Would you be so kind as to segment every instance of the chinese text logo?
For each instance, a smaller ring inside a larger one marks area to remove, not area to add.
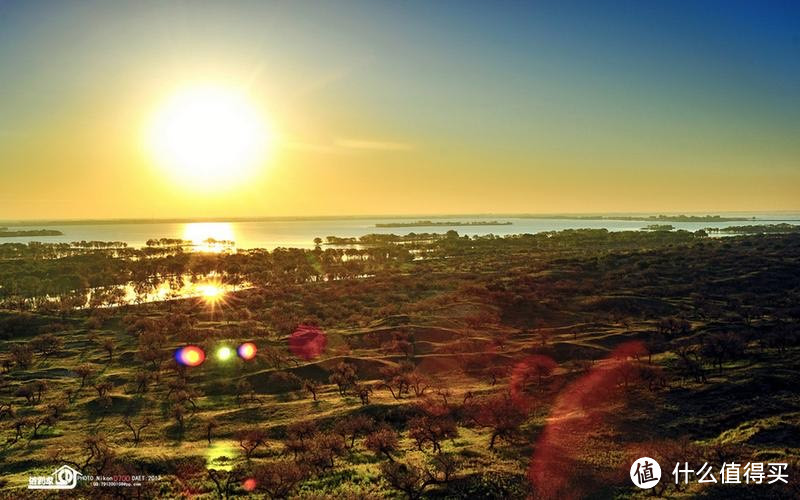
[[[76,487],[77,481],[79,475],[78,471],[66,465],[57,468],[50,476],[30,476],[29,479],[28,489],[72,489]]]
[[[661,469],[659,464],[654,459],[647,457],[643,457],[636,460],[632,465],[630,471],[630,477],[634,484],[640,488],[645,489],[649,489],[657,485],[661,477]]]

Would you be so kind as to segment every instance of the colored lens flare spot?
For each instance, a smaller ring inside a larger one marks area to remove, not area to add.
[[[205,360],[205,352],[199,346],[190,345],[178,349],[175,353],[175,358],[178,363],[185,366],[194,367],[201,365]]]
[[[301,324],[297,328],[289,337],[289,348],[294,355],[307,361],[319,357],[323,352],[327,343],[326,334],[317,326]]]
[[[254,491],[257,485],[256,479],[252,478],[248,478],[243,481],[242,485],[243,489],[249,492]]]
[[[256,345],[251,342],[245,342],[238,347],[237,352],[240,358],[247,361],[254,359],[256,355],[257,351]]]
[[[230,359],[232,357],[233,353],[230,347],[224,346],[217,349],[217,358],[221,361],[226,361]]]

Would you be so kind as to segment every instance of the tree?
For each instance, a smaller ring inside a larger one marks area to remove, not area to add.
[[[102,406],[107,407],[111,406],[112,401],[109,393],[113,387],[113,384],[108,380],[98,380],[93,386],[96,391],[98,395],[98,399],[101,405]]]
[[[31,342],[31,347],[36,351],[46,358],[63,347],[63,341],[58,337],[52,334],[46,334],[34,338]]]
[[[282,461],[272,462],[261,464],[254,468],[252,475],[256,482],[256,489],[267,494],[270,498],[275,500],[288,498],[292,492],[307,476],[305,470],[299,465],[291,461],[283,460]]]
[[[11,347],[11,357],[19,368],[25,370],[30,368],[33,362],[33,351],[30,346],[23,344],[16,344]]]
[[[540,387],[544,378],[550,376],[557,366],[556,362],[547,356],[535,355],[527,358],[520,364],[515,367],[512,373],[512,380],[521,375],[521,379],[525,380],[531,377],[535,377],[538,381]]]
[[[37,395],[36,400],[37,403],[41,402],[43,394],[47,392],[49,388],[49,383],[45,380],[38,380],[32,383]]]
[[[661,388],[669,386],[667,378],[664,374],[662,369],[658,366],[647,364],[649,365],[639,366],[639,376],[642,381],[647,384],[649,391],[656,391]]]
[[[494,386],[496,385],[499,379],[503,378],[508,375],[508,367],[501,364],[491,363],[487,369],[486,372],[489,377],[491,381],[491,385]]]
[[[317,433],[317,428],[315,423],[310,420],[301,420],[287,426],[287,437],[291,440],[299,440],[301,443],[310,438]]]
[[[404,393],[408,393],[410,385],[409,376],[410,371],[408,365],[394,365],[381,368],[380,372],[383,380],[381,385],[389,390],[394,399],[399,400]]]
[[[102,341],[101,345],[104,351],[107,353],[109,362],[112,361],[115,348],[115,344],[114,340],[110,338],[107,338]]]
[[[238,482],[242,475],[242,471],[238,468],[235,468],[229,471],[213,469],[208,469],[207,471],[209,478],[214,483],[219,499],[228,499],[234,487]]]
[[[344,439],[339,435],[327,433],[318,433],[309,442],[306,450],[303,456],[303,462],[307,464],[313,469],[320,473],[333,468],[335,464],[335,458],[343,454],[346,449]]]
[[[180,378],[172,383],[171,382],[167,395],[169,401],[172,406],[182,406],[184,409],[191,408],[192,414],[198,410],[195,400],[201,395],[201,391],[195,386],[188,384],[184,378]]]
[[[491,436],[489,445],[489,449],[493,450],[498,438],[511,443],[518,433],[520,427],[527,419],[528,415],[527,410],[519,407],[509,393],[505,393],[501,395],[489,398],[478,404],[474,410],[474,414],[473,418],[478,425],[491,429]]]
[[[446,483],[452,480],[455,475],[458,465],[457,459],[446,454],[437,454],[426,467],[422,467],[408,463],[388,462],[381,464],[381,471],[385,480],[394,488],[406,494],[409,499],[414,500],[421,498],[425,490],[433,485]]]
[[[23,434],[23,429],[30,426],[31,422],[29,418],[25,417],[20,417],[14,421],[13,425],[15,432],[15,437],[10,442],[15,443],[22,438]]]
[[[95,369],[93,365],[89,364],[81,364],[74,369],[75,374],[81,379],[80,388],[84,387],[88,378],[89,378],[95,373]]]
[[[152,424],[152,420],[148,417],[146,417],[138,422],[139,423],[134,423],[130,417],[126,416],[123,420],[123,424],[132,432],[132,439],[134,443],[134,446],[139,446],[138,445],[141,440],[141,434],[144,429]]]
[[[237,406],[241,406],[242,401],[249,402],[256,402],[260,404],[263,402],[255,395],[255,391],[250,383],[245,379],[240,379],[236,386],[236,398]]]
[[[86,438],[84,442],[84,449],[86,453],[86,457],[78,469],[85,470],[91,466],[95,470],[100,474],[112,463],[116,456],[115,452],[107,442],[104,435],[101,433],[91,435]]]
[[[207,420],[205,425],[207,441],[209,446],[212,444],[212,434],[214,430],[220,425],[218,423],[214,418]]]
[[[415,440],[418,449],[422,452],[425,444],[430,443],[435,453],[441,453],[441,443],[444,439],[457,437],[458,433],[455,422],[450,418],[446,416],[425,415],[413,418],[409,422],[409,437]]]
[[[722,372],[724,361],[739,359],[744,353],[746,345],[740,336],[729,332],[727,333],[718,333],[706,336],[703,340],[700,350],[700,354],[707,359]]]
[[[406,376],[406,381],[409,387],[413,390],[415,397],[423,397],[426,391],[430,386],[428,379],[424,377],[417,373],[411,373]]]
[[[355,440],[360,436],[365,436],[371,432],[374,428],[374,421],[369,417],[365,415],[358,415],[340,419],[339,418],[334,427],[334,431],[350,442],[349,446],[352,448],[355,444]]]
[[[354,387],[354,391],[361,401],[362,405],[368,405],[370,400],[370,396],[374,390],[368,385],[364,384],[356,384]]]
[[[12,418],[16,415],[16,413],[11,402],[5,403],[0,402],[0,420],[8,416]]]
[[[179,430],[183,432],[186,413],[186,408],[180,405],[174,405],[171,410],[171,414],[174,419]]]
[[[333,370],[329,378],[331,383],[337,385],[340,396],[346,396],[347,390],[353,386],[357,380],[357,376],[355,366],[345,362],[340,362]]]
[[[32,405],[36,403],[35,388],[30,384],[20,386],[15,392],[14,395],[17,397],[25,397],[27,405]]]
[[[678,356],[677,367],[682,376],[682,380],[687,377],[692,377],[697,383],[705,383],[707,379],[704,369],[698,359],[698,353],[695,345],[687,344],[678,345],[675,350],[675,354]]]
[[[247,430],[241,431],[235,435],[240,447],[244,451],[245,457],[249,463],[253,453],[255,452],[257,448],[266,444],[267,436],[265,432],[259,429],[251,429]]]
[[[144,369],[139,368],[136,372],[134,376],[134,380],[136,384],[136,393],[140,393],[143,394],[147,392],[149,388],[149,385],[152,379],[152,376],[150,372]]]
[[[317,394],[321,387],[320,383],[314,380],[310,379],[305,379],[303,382],[303,390],[309,393],[312,397],[313,401],[317,401]]]
[[[398,447],[398,436],[396,431],[388,427],[383,427],[366,436],[365,443],[365,447],[376,455],[380,456],[381,455],[385,456],[389,461],[394,462],[392,454]]]
[[[51,427],[55,424],[57,420],[57,416],[49,412],[36,418],[32,420],[33,431],[32,438],[38,437],[38,433],[41,427]]]

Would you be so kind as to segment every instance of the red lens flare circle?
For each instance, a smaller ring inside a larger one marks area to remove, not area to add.
[[[317,358],[322,354],[326,346],[327,342],[325,333],[317,326],[301,324],[297,328],[289,337],[289,346],[290,350],[294,355],[307,361]]]
[[[242,486],[244,490],[250,492],[254,491],[257,485],[256,479],[252,478],[248,478],[243,481]]]

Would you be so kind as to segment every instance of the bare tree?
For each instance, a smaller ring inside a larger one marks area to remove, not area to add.
[[[104,351],[107,353],[109,362],[112,361],[114,352],[116,347],[114,340],[110,338],[107,338],[102,341],[101,345]]]
[[[349,440],[349,447],[353,447],[356,439],[360,436],[365,436],[374,430],[374,423],[373,419],[365,415],[357,415],[355,416],[350,416],[338,420],[334,427],[334,432],[342,436],[344,440]]]
[[[267,436],[265,432],[259,429],[251,429],[238,432],[236,438],[245,455],[248,462],[257,448],[266,444]]]
[[[356,382],[358,377],[357,376],[355,366],[345,362],[340,362],[333,370],[329,378],[330,382],[337,385],[340,395],[345,396],[347,392]]]
[[[16,344],[11,347],[11,358],[20,369],[29,369],[33,363],[33,351],[29,345],[25,344]]]
[[[63,342],[60,338],[53,334],[47,334],[36,337],[32,340],[30,344],[33,349],[41,354],[45,359],[57,351],[63,348]]]
[[[385,456],[389,461],[394,462],[393,452],[397,450],[398,446],[398,436],[396,431],[388,427],[384,427],[366,436],[365,443],[366,448],[376,454]]]
[[[216,420],[212,418],[206,421],[205,427],[206,431],[206,435],[209,446],[212,444],[212,436],[213,432],[219,425]]]
[[[305,379],[303,382],[303,390],[307,391],[311,395],[313,400],[317,402],[317,394],[321,387],[320,383],[314,380],[310,379]]]
[[[435,453],[441,453],[441,443],[444,439],[455,438],[458,434],[457,428],[455,422],[449,416],[422,415],[423,416],[412,418],[409,422],[409,437],[415,440],[418,449],[422,452],[425,444],[430,443]]]
[[[266,493],[269,498],[275,500],[288,498],[292,492],[307,476],[306,471],[299,465],[291,461],[285,460],[284,461],[272,462],[259,465],[254,468],[252,475],[256,482],[256,490]]]
[[[130,417],[126,416],[123,420],[123,424],[132,432],[132,439],[134,443],[134,446],[139,446],[138,445],[141,440],[141,434],[144,429],[149,426],[153,423],[149,417],[145,417],[137,423],[134,423]]]
[[[432,458],[429,464],[424,467],[398,462],[386,462],[381,465],[381,471],[385,480],[393,487],[402,492],[411,500],[416,500],[421,498],[426,489],[435,484],[443,484],[452,480],[455,475],[458,465],[456,459],[446,454],[439,454]]]
[[[229,499],[234,487],[242,476],[242,472],[239,468],[235,468],[229,471],[213,469],[208,469],[207,471],[209,478],[214,483],[219,499]]]
[[[489,449],[493,451],[497,438],[512,442],[518,433],[520,427],[528,417],[527,409],[519,407],[508,393],[490,398],[479,403],[473,409],[473,418],[478,425],[491,428],[491,435]]]
[[[91,377],[96,371],[94,366],[90,364],[81,364],[74,369],[75,374],[81,379],[80,388],[83,388],[86,384],[87,379]]]

